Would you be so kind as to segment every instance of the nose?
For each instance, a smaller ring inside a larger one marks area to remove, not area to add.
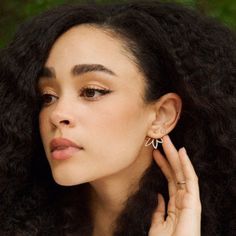
[[[59,102],[52,112],[50,118],[51,123],[55,126],[59,128],[62,127],[74,127],[75,125],[75,118],[73,112],[72,106],[71,106],[67,104],[61,104]]]

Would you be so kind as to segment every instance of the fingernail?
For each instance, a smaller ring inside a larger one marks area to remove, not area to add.
[[[184,146],[183,148],[182,148],[185,154],[187,155],[187,152]]]

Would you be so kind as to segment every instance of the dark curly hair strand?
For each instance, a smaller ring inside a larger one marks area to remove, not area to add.
[[[233,32],[213,20],[177,4],[156,2],[116,4],[115,5],[63,6],[50,10],[23,24],[10,44],[0,53],[0,102],[2,109],[0,117],[0,235],[5,236],[19,235],[30,236],[91,235],[93,224],[89,211],[89,199],[87,198],[88,184],[71,187],[59,186],[53,181],[40,138],[38,127],[38,115],[40,107],[37,89],[37,80],[53,44],[58,37],[73,26],[86,23],[100,28],[124,42],[126,49],[130,51],[136,64],[147,79],[146,102],[151,102],[168,92],[176,92],[183,100],[183,110],[177,126],[170,135],[177,148],[185,146],[197,172],[199,178],[202,206],[202,236],[220,235],[231,236],[236,235],[234,202],[235,196],[235,167],[236,93],[235,89],[236,69],[236,38]],[[127,205],[117,220],[114,236],[143,236],[148,234],[152,215],[157,203],[157,193],[162,192],[168,200],[167,182],[154,161],[141,180],[139,190],[127,200]]]

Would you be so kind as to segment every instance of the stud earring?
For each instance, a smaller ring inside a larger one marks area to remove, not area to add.
[[[148,138],[147,143],[146,141],[145,146],[147,146],[152,145],[154,149],[157,149],[158,148],[158,144],[161,143],[163,143],[163,139],[161,137],[160,139]]]

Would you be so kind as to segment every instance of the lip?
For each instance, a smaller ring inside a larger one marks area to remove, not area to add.
[[[50,149],[51,155],[53,159],[62,160],[67,159],[71,157],[77,152],[83,149],[83,148],[78,145],[70,140],[65,138],[54,138],[50,143]]]

